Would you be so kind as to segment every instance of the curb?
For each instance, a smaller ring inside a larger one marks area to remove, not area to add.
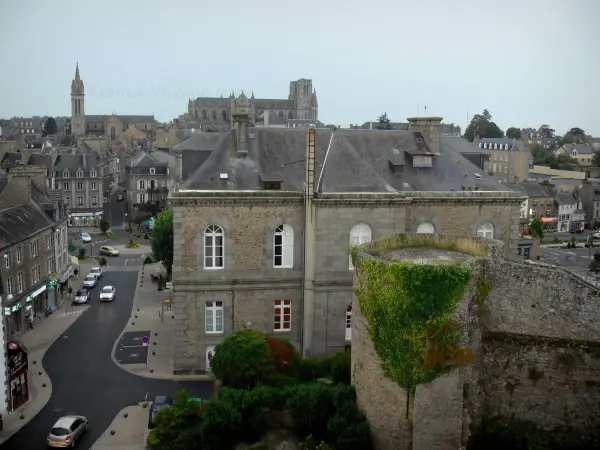
[[[127,332],[127,325],[126,325],[115,341],[111,353],[111,359],[115,365],[124,371],[132,375],[144,378],[160,380],[179,381],[213,381],[214,377],[211,375],[168,375],[149,373],[139,373],[127,368],[126,366],[121,364],[116,360],[115,353],[122,336]],[[128,324],[131,317],[134,315],[136,307],[136,299],[144,266],[142,266],[138,273],[134,295],[134,299],[130,316],[126,324]]]
[[[21,425],[13,431],[8,436],[0,438],[0,446],[18,432],[41,412],[47,404],[51,398],[53,388],[51,379],[47,372],[46,368],[43,363],[43,359],[47,351],[58,341],[60,337],[64,335],[67,331],[83,314],[90,307],[88,306],[85,311],[78,315],[73,322],[54,339],[49,344],[45,349],[39,352],[39,356],[36,355],[35,361],[37,361],[42,371],[42,375],[36,375],[42,377],[42,383],[46,382],[46,387],[35,388],[31,388],[32,392],[34,390],[38,393],[34,400],[42,398],[41,393],[44,394],[42,403],[38,406],[29,410],[28,408],[32,406],[29,402],[21,408],[11,414],[24,414],[26,419],[19,419]],[[33,410],[33,414],[27,414]]]

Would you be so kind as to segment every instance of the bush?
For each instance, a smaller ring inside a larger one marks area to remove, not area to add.
[[[146,256],[146,258],[145,258],[143,263],[144,265],[149,264],[151,264],[155,262],[153,258],[150,256]]]
[[[315,384],[298,385],[294,388],[286,404],[290,410],[293,421],[294,429],[298,437],[305,438],[310,435],[314,436],[318,440],[325,439],[327,430],[327,425],[329,418],[335,413],[332,397],[332,389],[321,383],[313,383]]]
[[[323,358],[309,358],[302,360],[298,366],[297,374],[299,381],[306,382],[314,381],[320,378],[325,378],[329,377],[336,383],[350,384],[351,372],[351,353],[348,349],[331,356]]]
[[[78,251],[78,255],[79,259],[84,259],[86,254],[86,248],[82,246],[83,247],[79,247]]]
[[[350,384],[351,380],[351,354],[350,350],[345,350],[331,357],[331,374],[332,380],[336,383]]]
[[[106,266],[107,264],[107,262],[106,258],[102,257],[97,257],[99,258],[95,258],[95,259],[101,267],[102,266]]]
[[[130,240],[128,244],[125,246],[128,248],[138,248],[140,246],[139,242],[131,240]]]
[[[68,252],[71,253],[72,253],[78,250],[78,247],[74,244],[71,238],[69,238],[68,241]]]
[[[233,333],[225,338],[221,343],[216,346],[213,358],[211,360],[211,369],[216,378],[222,381],[223,386],[245,389],[251,388],[264,382],[273,371],[274,367],[269,346],[263,334],[253,330],[244,330]]]
[[[181,448],[186,448],[184,442],[196,442],[201,435],[201,405],[197,402],[190,402],[186,391],[179,391],[176,395],[172,406],[167,408],[163,408],[159,411],[154,420],[155,427],[151,430],[148,436],[148,443],[153,450],[167,450]]]
[[[102,218],[99,223],[99,227],[101,232],[104,234],[108,231],[110,227],[110,223],[104,218]]]

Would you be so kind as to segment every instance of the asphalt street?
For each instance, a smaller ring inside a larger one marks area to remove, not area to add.
[[[579,275],[586,276],[591,259],[596,251],[600,251],[600,247],[590,249],[581,247],[581,248],[570,249],[556,248],[541,248],[541,262],[561,266]]]
[[[77,449],[88,450],[106,429],[119,411],[126,406],[136,404],[144,399],[147,393],[150,400],[157,395],[173,394],[180,389],[186,389],[195,397],[209,397],[212,392],[212,382],[178,382],[147,379],[130,374],[115,365],[111,358],[113,346],[130,317],[138,272],[124,272],[111,271],[105,273],[98,287],[93,291],[91,306],[49,349],[43,359],[43,366],[52,380],[52,397],[40,413],[1,446],[0,450],[24,450],[45,448],[45,439],[51,427],[58,418],[67,414],[81,414],[89,418],[90,429],[77,444]],[[110,303],[99,303],[98,298],[100,286],[111,284],[116,287],[116,300]],[[160,346],[160,336],[154,338]]]

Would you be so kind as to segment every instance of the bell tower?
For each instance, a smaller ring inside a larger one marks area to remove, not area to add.
[[[71,90],[71,133],[75,136],[85,136],[85,114],[84,99],[85,95],[84,90],[84,84],[80,76],[79,68],[77,63],[76,68],[75,77],[72,81]]]

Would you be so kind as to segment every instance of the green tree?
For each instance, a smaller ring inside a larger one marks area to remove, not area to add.
[[[600,151],[596,151],[593,156],[592,160],[592,164],[597,167],[600,167]]]
[[[43,134],[44,136],[49,135],[53,135],[57,133],[58,129],[57,124],[54,118],[53,117],[49,117],[46,122],[43,130]]]
[[[522,135],[521,130],[515,127],[509,127],[506,131],[506,137],[512,139],[521,139]]]
[[[494,123],[496,122],[489,122],[486,127],[484,133],[484,137],[489,138],[500,138],[504,137],[504,132]]]
[[[216,378],[222,381],[224,387],[225,386],[241,389],[247,389],[262,384],[275,369],[270,348],[264,334],[254,330],[243,330],[232,333],[216,346],[214,354],[211,360],[211,370]]]
[[[492,120],[492,116],[488,110],[486,109],[484,109],[484,110],[481,115],[482,115],[482,117],[488,121],[488,122]]]
[[[543,239],[544,235],[543,230],[543,224],[540,217],[536,216],[537,217],[534,217],[528,228],[528,233],[530,236],[537,237],[541,239]]]
[[[158,260],[162,262],[169,276],[171,273],[173,261],[173,212],[171,207],[160,212],[156,217],[152,231],[151,244],[154,257]]]
[[[104,218],[102,218],[99,223],[99,227],[102,233],[105,234],[106,234],[110,227],[110,223]]]
[[[190,444],[197,444],[201,443],[201,406],[199,402],[189,400],[188,394],[184,389],[176,393],[173,404],[167,408],[161,408],[154,420],[154,427],[150,432],[148,436],[148,444],[152,450],[187,450],[193,448],[201,448]]]
[[[550,126],[546,124],[542,124],[539,130],[539,132],[540,136],[544,138],[554,138],[555,136],[555,130],[550,127]]]
[[[578,127],[574,127],[569,130],[561,140],[561,145],[575,143],[582,143],[586,142],[586,136],[585,131]]]
[[[392,128],[391,122],[389,118],[388,117],[387,112],[384,112],[378,119],[378,123],[376,127],[376,128],[382,130],[391,130]]]
[[[477,137],[491,137],[486,135],[486,129],[490,123],[492,116],[486,108],[482,114],[477,114],[473,116],[465,132],[464,137],[468,140],[472,142]]]

